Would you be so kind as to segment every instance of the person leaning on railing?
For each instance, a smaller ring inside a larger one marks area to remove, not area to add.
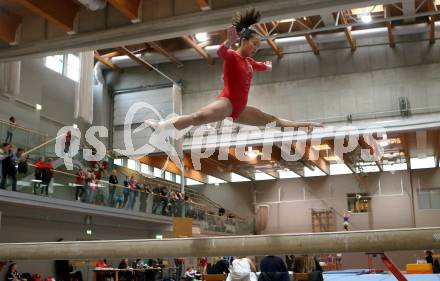
[[[109,178],[109,184],[110,182],[109,189],[109,193],[108,204],[110,207],[114,207],[115,203],[115,194],[116,186],[118,183],[117,172],[114,168]]]

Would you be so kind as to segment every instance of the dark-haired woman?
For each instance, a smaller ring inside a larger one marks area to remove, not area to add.
[[[6,274],[6,280],[9,281],[18,281],[22,280],[19,273],[18,272],[16,268],[16,263],[11,263],[9,266],[8,270]]]
[[[270,71],[272,68],[272,62],[258,62],[251,58],[256,52],[260,44],[257,32],[251,27],[260,20],[260,13],[251,8],[243,14],[236,13],[233,19],[233,25],[228,30],[228,39],[219,48],[217,52],[219,56],[224,62],[223,76],[224,84],[224,89],[215,101],[202,108],[198,111],[192,114],[179,116],[171,120],[159,122],[152,120],[145,120],[145,126],[158,130],[174,129],[181,130],[193,125],[197,126],[213,122],[220,121],[227,117],[232,117],[234,121],[243,124],[257,126],[263,126],[274,121],[278,127],[306,127],[310,130],[314,127],[321,127],[322,125],[318,123],[308,122],[297,122],[278,118],[251,106],[247,106],[248,96],[254,70],[255,71]],[[229,48],[238,41],[240,45],[236,51]]]

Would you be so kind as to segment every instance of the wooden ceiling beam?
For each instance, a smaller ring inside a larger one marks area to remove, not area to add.
[[[182,36],[182,38],[186,43],[197,51],[210,65],[214,65],[214,61],[204,49],[199,46],[198,45],[192,37],[187,35]]]
[[[349,43],[352,51],[355,51],[357,47],[356,44],[356,40],[352,37],[352,33],[351,32],[352,28],[351,26],[344,28],[345,35],[346,33],[347,40]],[[348,21],[344,11],[341,11],[340,14],[341,20],[344,25],[348,25]]]
[[[273,39],[269,38],[267,38],[267,42],[268,44],[272,49],[278,57],[280,60],[283,56],[283,49],[276,44]],[[260,33],[261,33],[266,36],[269,36],[268,31],[265,25],[263,24],[256,24],[256,26]]]
[[[254,180],[254,176],[247,172],[244,172],[234,167],[236,165],[237,165],[238,160],[234,157],[235,150],[232,149],[234,148],[229,148],[228,155],[228,160],[218,160],[219,156],[219,154],[218,150],[214,152],[214,154],[208,158],[205,158],[210,161],[211,161],[217,165],[218,165],[224,168],[225,170],[226,171],[237,174],[250,180]]]
[[[330,175],[330,166],[328,162],[323,158],[321,156],[321,151],[314,151],[311,147],[310,143],[307,143],[305,150],[304,156],[304,160],[313,166],[315,166],[318,168],[327,175]],[[317,154],[316,156],[313,154]],[[318,159],[313,159],[316,158]]]
[[[12,45],[17,43],[17,30],[21,22],[21,18],[15,15],[11,14],[7,14],[4,12],[0,10],[0,40],[2,40]]]
[[[133,22],[138,22],[140,21],[139,12],[139,8],[141,1],[142,0],[109,0],[109,3],[114,7],[120,11],[128,18]]]
[[[160,169],[162,169],[165,165],[165,170],[180,176],[181,172],[180,167],[177,167],[175,163],[169,160],[167,160],[169,156],[163,155],[158,156],[145,156],[140,159],[140,162],[154,167]],[[208,176],[199,171],[192,169],[188,167],[185,167],[184,172],[184,177],[192,179],[204,183],[208,183]]]
[[[436,40],[435,37],[435,25],[436,17],[435,15],[431,15],[430,17],[429,15],[429,24],[430,28],[429,35],[429,40],[430,44],[434,44]],[[434,2],[433,0],[428,0],[428,11],[435,11]]]
[[[70,0],[13,0],[11,1],[17,3],[36,14],[44,18],[50,22],[58,26],[68,33],[75,33],[74,26],[75,19],[80,6],[77,2]]]
[[[395,48],[396,44],[395,43],[395,38],[391,21],[387,21],[386,24],[388,32],[389,44],[389,45],[391,48]],[[391,16],[390,12],[390,8],[388,5],[384,5],[384,17],[386,18],[390,18]]]
[[[117,51],[127,56],[132,59],[132,60],[140,65],[145,67],[148,71],[151,70],[151,67],[141,59],[136,56],[135,54],[130,51],[125,47],[119,47],[118,46]]]
[[[172,62],[178,66],[176,67],[182,67],[184,66],[182,62],[177,59],[173,54],[167,51],[161,46],[159,42],[149,42],[148,45],[156,51],[158,52],[167,58]]]
[[[211,7],[209,3],[209,0],[195,0],[196,3],[202,11],[212,10],[211,9]]]
[[[103,54],[100,56],[107,59],[110,59],[117,56],[121,56],[121,53],[117,51],[114,51],[109,53]]]
[[[320,51],[319,47],[315,41],[313,40],[313,36],[309,33],[305,33],[304,35],[308,43],[315,55],[319,55]],[[298,19],[295,21],[299,24],[296,24],[299,30],[307,30],[306,26],[309,27],[308,23],[306,22],[310,21],[308,19],[304,20],[302,19]]]
[[[122,72],[122,69],[118,67],[118,66],[114,64],[109,60],[102,57],[100,55],[96,50],[94,53],[94,55],[95,59],[100,62],[102,63],[108,67],[112,70],[115,70],[119,72]]]

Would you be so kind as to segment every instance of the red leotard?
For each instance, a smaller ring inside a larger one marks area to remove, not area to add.
[[[251,82],[253,75],[253,71],[265,71],[268,69],[265,63],[257,62],[253,59],[249,57],[244,58],[234,51],[227,48],[222,44],[217,51],[217,53],[224,61],[223,72],[224,88],[219,97],[223,97],[229,99],[232,105],[232,111],[231,116],[234,120],[238,118],[247,105],[248,95]]]

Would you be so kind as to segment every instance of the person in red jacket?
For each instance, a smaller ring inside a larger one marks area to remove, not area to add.
[[[159,122],[152,120],[146,120],[143,125],[133,132],[137,132],[146,127],[151,127],[155,130],[162,130],[173,129],[182,130],[188,127],[201,125],[213,122],[221,121],[227,117],[232,117],[232,119],[238,123],[256,126],[264,126],[273,122],[279,127],[290,127],[294,128],[305,127],[310,131],[315,127],[322,127],[322,124],[311,122],[298,122],[279,118],[264,112],[257,108],[247,105],[249,91],[254,71],[270,71],[272,68],[272,62],[258,62],[251,58],[256,52],[260,45],[260,40],[257,33],[252,26],[258,22],[260,18],[260,13],[254,9],[250,9],[243,14],[237,13],[234,17],[232,22],[233,26],[228,29],[228,34],[227,41],[220,46],[217,52],[219,56],[224,62],[223,71],[224,89],[215,101],[204,107],[192,114],[179,116],[173,119]],[[240,45],[236,51],[230,49],[237,41]]]
[[[39,189],[42,181],[41,177],[42,175],[42,168],[43,166],[42,157],[39,157],[34,164],[35,166],[34,177],[33,194],[37,194],[37,189]]]
[[[42,173],[42,174],[41,178],[43,187],[44,187],[46,197],[48,194],[48,188],[51,180],[53,176],[53,170],[54,168],[52,162],[53,161],[52,158],[48,158],[47,162],[42,163],[41,167]],[[43,194],[43,189],[42,187],[41,193]]]

